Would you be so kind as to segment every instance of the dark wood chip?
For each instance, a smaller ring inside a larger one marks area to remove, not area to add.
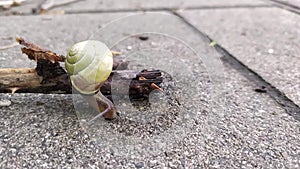
[[[139,39],[143,41],[145,41],[149,39],[149,37],[147,36],[139,36]]]
[[[63,55],[59,55],[54,52],[51,51],[43,48],[33,43],[29,42],[24,39],[20,37],[18,37],[17,36],[16,41],[21,45],[25,47],[21,48],[22,52],[28,56],[28,58],[33,60],[38,61],[39,59],[48,60],[53,63],[60,62],[64,62],[65,58]]]

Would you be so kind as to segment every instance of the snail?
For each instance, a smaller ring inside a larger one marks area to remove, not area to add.
[[[106,119],[111,119],[115,118],[116,114],[116,109],[113,103],[100,92],[101,87],[111,74],[113,65],[113,57],[112,53],[107,46],[103,43],[99,41],[93,40],[87,40],[74,44],[69,50],[65,60],[65,67],[72,83],[72,87],[84,97],[91,106],[100,113],[90,121],[90,122],[101,116],[102,116]]]

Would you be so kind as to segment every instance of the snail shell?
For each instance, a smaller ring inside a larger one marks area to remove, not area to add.
[[[103,43],[99,41],[93,40],[88,40],[86,41],[80,42],[73,45],[69,50],[66,58],[65,65],[67,71],[70,77],[72,85],[76,90],[82,94],[93,94],[99,90],[101,86],[107,79],[112,71],[113,63],[113,57],[112,53],[107,46]]]

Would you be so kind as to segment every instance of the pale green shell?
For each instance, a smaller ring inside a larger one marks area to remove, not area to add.
[[[92,94],[99,90],[100,85],[105,81],[106,81],[112,71],[113,63],[113,56],[111,52],[107,46],[103,43],[99,41],[93,40],[89,40],[80,42],[73,45],[68,52],[66,59],[65,64],[66,69],[70,77],[73,87],[78,91],[83,94]]]

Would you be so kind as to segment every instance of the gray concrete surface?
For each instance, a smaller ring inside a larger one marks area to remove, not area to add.
[[[245,64],[258,73],[265,79],[283,92],[296,103],[300,106],[300,95],[299,91],[300,87],[299,75],[300,70],[298,65],[300,64],[299,54],[300,52],[298,47],[296,47],[300,42],[299,36],[300,34],[300,19],[299,15],[283,10],[276,8],[261,8],[259,9],[228,9],[200,10],[186,11],[181,13],[184,17],[202,31],[215,40],[232,54]]]
[[[20,4],[22,5],[18,6],[15,6],[8,9],[1,9],[0,7],[0,15],[7,15],[5,16],[12,15],[20,15],[29,14],[33,13],[33,10],[37,8],[43,1],[44,0],[27,0],[24,2]]]
[[[221,84],[225,89],[219,97],[226,98],[224,106],[225,112],[224,116],[217,115],[218,111],[209,109],[210,93],[210,82],[207,78],[204,69],[202,60],[194,55],[178,42],[164,37],[149,36],[148,41],[142,41],[135,37],[131,37],[116,45],[115,49],[124,53],[120,57],[150,45],[155,49],[164,48],[159,52],[170,51],[179,63],[189,63],[189,67],[200,69],[197,76],[193,74],[198,80],[201,87],[201,93],[194,93],[187,99],[183,96],[179,97],[183,103],[199,110],[198,121],[191,132],[183,140],[166,152],[161,152],[146,158],[135,156],[126,157],[114,154],[107,148],[98,148],[92,140],[80,125],[73,107],[71,95],[16,94],[12,96],[8,94],[0,94],[1,103],[12,103],[8,106],[0,106],[0,168],[299,168],[300,163],[299,158],[300,141],[299,130],[300,123],[286,113],[284,109],[265,93],[260,93],[253,91],[258,87],[241,75],[229,65],[224,64],[224,73],[225,83]],[[106,23],[112,20],[133,13],[93,14],[88,13],[77,15],[17,16],[0,17],[0,37],[20,35],[36,43],[62,54],[74,43],[86,39]],[[280,17],[285,18],[284,23],[276,29],[278,35],[265,37],[269,40],[260,42],[251,36],[253,32],[250,26],[245,28],[246,34],[235,39],[229,31],[219,31],[224,36],[231,40],[233,46],[239,45],[244,50],[239,53],[233,53],[230,46],[223,46],[242,61],[248,65],[241,55],[247,55],[250,63],[256,61],[248,51],[253,44],[249,42],[247,46],[243,46],[246,38],[251,38],[256,43],[269,44],[257,49],[264,55],[272,47],[274,56],[277,51],[277,43],[267,43],[272,39],[280,39],[283,35],[287,38],[298,33],[294,29],[286,28],[286,33],[280,34],[285,24],[291,24],[290,13],[275,9],[250,9],[231,9],[243,19],[254,24],[258,36],[264,37],[262,32],[268,29],[257,16],[267,16],[273,23],[271,14],[280,13]],[[170,29],[170,33],[175,30],[180,30],[176,37],[186,38],[190,44],[205,47],[196,51],[202,54],[212,48],[201,36],[179,20],[169,20],[169,24],[175,29]],[[183,14],[194,24],[203,13],[210,14],[202,18],[201,24],[215,23],[208,29],[200,28],[207,33],[216,28],[228,30],[241,29],[236,25],[227,29],[228,24],[222,18],[217,24],[213,19],[216,15],[220,17],[225,14],[216,10],[204,10],[198,13],[194,10]],[[18,47],[0,51],[0,68],[9,67],[31,67],[36,63],[26,61],[25,57],[21,55]],[[140,27],[141,20],[131,20],[132,24],[121,25],[119,29],[111,29],[111,36],[131,33],[131,25],[137,25],[136,32],[146,29]],[[291,55],[295,54],[294,48],[298,43],[292,37],[288,42],[286,48],[291,47]],[[162,27],[161,18],[155,18],[152,23],[153,28]],[[288,55],[283,64],[288,65],[295,61]],[[97,39],[106,40],[106,35],[98,34]],[[0,45],[12,43],[12,40],[2,40]],[[246,10],[252,15],[248,18],[243,15]],[[288,70],[293,69],[297,75],[300,71],[290,66]],[[264,69],[269,70],[271,64],[267,64]],[[196,100],[201,100],[201,104],[194,104]],[[226,44],[215,38],[221,45]],[[277,61],[272,54],[270,59]],[[257,69],[261,76],[265,74]],[[109,138],[111,132],[104,135]],[[284,46],[280,40],[278,45]],[[234,21],[238,23],[243,23],[239,20]],[[235,19],[232,14],[228,16]],[[221,9],[226,12],[231,10]],[[287,59],[292,61],[286,63]]]
[[[146,159],[137,157],[125,158],[97,148],[80,126],[73,108],[70,95],[48,95],[26,94],[16,94],[12,96],[1,94],[1,98],[9,99],[13,103],[8,107],[1,107],[0,129],[1,147],[0,152],[1,168],[33,168],[37,167],[52,168],[123,168],[139,168],[139,166],[158,168],[166,167],[171,168],[195,168],[199,167],[210,168],[279,168],[283,167],[290,168],[299,168],[299,123],[285,113],[267,94],[257,93],[252,90],[257,87],[236,72],[226,66],[226,88],[231,92],[227,92],[226,115],[220,119],[215,133],[209,133],[198,126],[193,132],[188,134],[185,140],[166,154],[162,153]],[[203,118],[209,115],[202,114]]]
[[[195,8],[216,7],[220,7],[247,6],[268,5],[260,0],[229,0],[223,1],[213,0],[209,1],[201,0],[180,0],[174,1],[162,0],[164,1],[158,0],[154,0],[150,1],[144,0],[140,1],[140,0],[119,1],[115,0],[108,1],[98,0],[84,0],[84,1],[72,3],[67,5],[63,5],[58,7],[53,8],[52,11],[60,11],[62,10],[66,12],[80,12],[103,11],[113,11],[126,10],[161,9],[172,9]],[[9,10],[0,12],[0,15],[25,14],[31,14],[33,9],[37,8],[42,2],[42,0],[29,0],[24,3],[19,7],[14,7]]]
[[[117,0],[108,1],[104,1],[90,0],[88,1],[84,1],[76,3],[60,8],[68,12],[89,11],[104,11],[117,10],[140,9],[138,10],[145,9],[153,9],[172,8],[176,9],[193,8],[209,7],[220,6],[238,6],[242,5],[246,6],[259,5],[266,5],[264,2],[257,0],[252,1],[248,0],[231,0],[223,1],[213,0],[209,1],[201,0],[180,0],[176,1],[160,0],[154,0],[150,1],[144,0],[116,1]]]
[[[11,44],[15,42],[14,37],[19,36],[23,37],[28,40],[50,50],[52,50],[60,54],[65,55],[71,45],[77,42],[82,41],[88,39],[91,34],[96,31],[104,24],[109,22],[122,16],[122,14],[95,15],[84,14],[80,15],[58,15],[50,16],[46,15],[30,16],[1,16],[0,29],[0,37],[10,37],[13,39],[2,40],[0,45],[6,45]],[[31,67],[36,65],[33,61],[29,61],[26,56],[21,54],[20,46],[16,46],[16,47],[1,51],[0,64],[2,68],[7,67]],[[125,15],[131,15],[129,13]]]

